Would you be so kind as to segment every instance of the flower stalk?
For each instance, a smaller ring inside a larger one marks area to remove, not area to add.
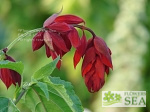
[[[18,97],[13,100],[15,101],[13,101],[15,105],[18,103],[25,93],[31,85],[30,84],[26,82],[21,89],[21,91],[18,96]]]
[[[15,106],[16,105],[25,93],[27,89],[24,88],[23,87],[21,92],[17,98],[14,102]]]
[[[93,38],[96,37],[96,34],[89,28],[82,25],[75,24],[72,26],[79,28],[83,30],[87,30],[88,31],[92,34]]]
[[[42,28],[36,28],[38,29],[31,30],[21,35],[13,41],[7,46],[7,52],[18,42],[22,39],[28,35],[32,33],[37,33],[37,32],[42,30]]]

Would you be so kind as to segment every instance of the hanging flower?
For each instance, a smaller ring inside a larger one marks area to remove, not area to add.
[[[111,52],[102,38],[97,37],[93,31],[91,29],[84,26],[85,24],[84,20],[77,16],[73,15],[66,15],[58,16],[59,13],[55,14],[51,16],[44,22],[43,27],[44,30],[37,33],[33,39],[32,44],[33,51],[40,49],[43,45],[45,45],[47,58],[48,57],[52,56],[53,59],[57,58],[59,54],[61,59],[62,58],[64,54],[65,54],[70,51],[70,50],[72,46],[76,49],[73,60],[74,62],[74,68],[77,68],[76,67],[79,62],[81,58],[83,58],[82,71],[82,76],[84,77],[85,83],[87,87],[90,92],[97,92],[104,85],[105,81],[104,76],[106,71],[107,75],[109,72],[109,68],[113,68],[112,62],[111,59]],[[88,40],[87,42],[86,37],[86,36],[84,32],[85,30],[89,31],[93,36],[93,38]],[[76,27],[81,29],[83,33],[81,40],[78,33],[76,29]],[[60,68],[61,64],[60,60],[57,65],[57,68]],[[83,23],[83,25],[79,24]]]
[[[105,81],[105,71],[108,75],[109,71],[109,68],[113,68],[111,58],[111,54],[110,50],[107,46],[103,39],[98,37],[94,37],[94,38],[89,40],[88,43],[87,47],[83,61],[82,68],[82,76],[84,77],[85,81],[85,83],[87,87],[90,92],[96,92],[104,85]]]
[[[79,48],[79,49],[76,50],[74,57],[74,64],[75,68],[76,66],[80,60],[81,57],[84,57],[82,67],[82,76],[84,77],[85,81],[85,83],[87,87],[90,92],[95,92],[99,90],[104,84],[105,80],[104,77],[106,71],[107,75],[109,72],[109,68],[113,68],[111,58],[111,52],[109,48],[107,46],[103,39],[98,37],[94,37],[86,42],[86,39],[84,35],[83,35],[82,39],[82,43]]]
[[[6,68],[0,68],[0,78],[6,86],[7,88],[8,89],[13,83],[16,87],[16,83],[18,83],[19,87],[21,83],[21,77],[19,73],[13,70]],[[11,57],[5,54],[5,60],[11,61],[14,62],[16,61]]]

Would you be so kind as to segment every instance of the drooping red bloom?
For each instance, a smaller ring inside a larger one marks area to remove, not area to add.
[[[52,56],[54,60],[59,54],[61,58],[62,58],[64,54],[65,54],[70,50],[72,46],[76,49],[74,56],[74,67],[75,69],[82,56],[83,59],[82,70],[82,76],[84,77],[86,86],[90,92],[96,92],[103,86],[105,81],[104,79],[105,71],[108,75],[109,71],[109,68],[113,68],[112,62],[111,59],[111,52],[102,38],[97,37],[93,31],[91,29],[84,26],[85,24],[84,20],[77,16],[73,15],[66,15],[58,16],[59,13],[55,14],[51,16],[44,22],[43,27],[44,30],[37,33],[37,35],[33,38],[32,45],[33,51],[40,49],[43,45],[45,45],[47,58],[48,57]],[[86,35],[84,33],[85,30],[89,31],[93,36],[93,38],[87,41],[86,39]],[[78,32],[75,28],[75,27],[80,28],[83,32],[82,38],[80,40]],[[60,68],[61,62],[59,61],[56,68]],[[84,25],[80,25],[80,23],[84,23]]]
[[[1,68],[0,71],[0,78],[6,86],[8,90],[8,88],[11,86],[12,83],[13,85],[14,83],[15,87],[17,82],[20,87],[21,81],[21,77],[19,73],[13,70],[6,68]],[[4,60],[8,60],[14,62],[16,61],[11,57],[7,55],[6,54],[6,59]]]
[[[51,55],[53,59],[57,58],[57,57],[59,54],[61,59],[64,54],[66,54],[71,48],[71,46],[74,46],[76,49],[80,44],[80,39],[77,30],[71,25],[74,24],[78,24],[84,22],[83,19],[80,18],[76,16],[72,15],[68,15],[58,16],[58,14],[54,14],[48,18],[44,23],[43,26],[44,30],[37,33],[33,39],[32,42],[32,47],[33,51],[40,49],[43,45],[45,45],[46,53],[47,57],[49,58]],[[61,62],[60,60],[57,65],[57,68],[60,68]]]
[[[109,72],[109,68],[113,68],[111,58],[111,52],[109,48],[107,46],[103,39],[98,37],[95,37],[89,40],[88,41],[86,50],[83,52],[76,51],[75,55],[74,56],[74,61],[75,67],[78,63],[78,61],[84,54],[84,57],[82,67],[82,76],[84,77],[85,83],[90,93],[91,92],[97,92],[104,84],[105,80],[104,76],[106,71],[107,75]],[[80,50],[85,48],[82,47],[86,46],[86,42],[85,41],[81,43],[85,45],[79,46],[81,47]],[[83,53],[85,52],[85,54]]]

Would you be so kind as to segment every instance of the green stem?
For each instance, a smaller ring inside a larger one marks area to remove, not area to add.
[[[14,102],[15,106],[16,105],[25,93],[27,89],[24,88],[23,87],[21,92],[17,98]]]
[[[21,91],[17,97],[17,99],[16,97],[14,101],[13,101],[15,105],[19,102],[22,97],[28,89],[30,85],[28,85],[30,84],[26,82],[23,86],[22,85]]]
[[[43,29],[44,28],[36,28],[38,29],[31,30],[21,35],[12,42],[7,46],[7,52],[18,42],[25,37],[30,34],[33,33],[37,32]]]

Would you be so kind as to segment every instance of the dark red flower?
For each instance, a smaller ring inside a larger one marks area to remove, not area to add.
[[[6,86],[8,90],[8,88],[11,86],[12,83],[13,85],[14,83],[15,87],[17,82],[20,87],[21,81],[21,77],[19,73],[13,70],[6,68],[1,68],[0,71],[0,78]],[[7,55],[6,54],[6,59],[4,60],[8,60],[14,62],[16,61],[11,57]]]
[[[94,37],[88,41],[86,51],[82,49],[86,49],[83,47],[87,45],[86,44],[85,39],[82,39],[85,41],[82,41],[82,45],[79,50],[76,51],[74,58],[74,63],[75,67],[76,65],[79,61],[82,56],[84,55],[84,57],[82,67],[82,76],[84,77],[85,81],[85,83],[90,93],[91,92],[97,92],[104,84],[105,80],[104,76],[106,71],[107,75],[109,72],[109,68],[113,68],[111,58],[111,54],[110,50],[107,46],[103,39],[98,37]],[[84,53],[85,51],[85,55]]]
[[[32,47],[33,51],[40,49],[43,45],[45,45],[46,53],[47,57],[49,58],[51,55],[53,59],[57,58],[58,55],[60,55],[60,58],[71,49],[71,46],[74,46],[76,49],[80,44],[80,39],[77,30],[70,24],[78,24],[84,22],[83,19],[80,18],[76,16],[72,15],[68,15],[58,16],[58,14],[54,14],[51,16],[44,22],[43,27],[44,30],[37,33],[34,37],[32,41]],[[61,62],[60,60],[58,64],[57,63],[57,68],[60,68]]]
[[[58,16],[59,13],[55,14],[51,16],[44,22],[43,27],[44,30],[37,33],[33,39],[32,44],[33,51],[40,49],[43,45],[45,45],[47,58],[48,57],[52,56],[53,59],[57,58],[58,55],[60,55],[60,58],[70,50],[72,46],[76,49],[74,56],[74,67],[75,69],[82,56],[83,60],[82,69],[82,76],[84,77],[86,86],[90,92],[95,92],[99,90],[104,84],[105,80],[104,79],[105,71],[108,75],[109,71],[109,68],[113,68],[112,62],[111,59],[111,52],[102,38],[97,37],[93,31],[89,28],[85,27],[86,26],[79,24],[82,23],[86,24],[85,23],[83,19],[77,16],[73,15],[66,15]],[[93,38],[87,41],[84,32],[85,30],[89,31],[92,34]],[[83,35],[81,39],[80,38],[78,32],[75,28],[75,27],[79,28],[83,31]],[[57,68],[60,68],[61,64],[60,60],[57,65]]]

